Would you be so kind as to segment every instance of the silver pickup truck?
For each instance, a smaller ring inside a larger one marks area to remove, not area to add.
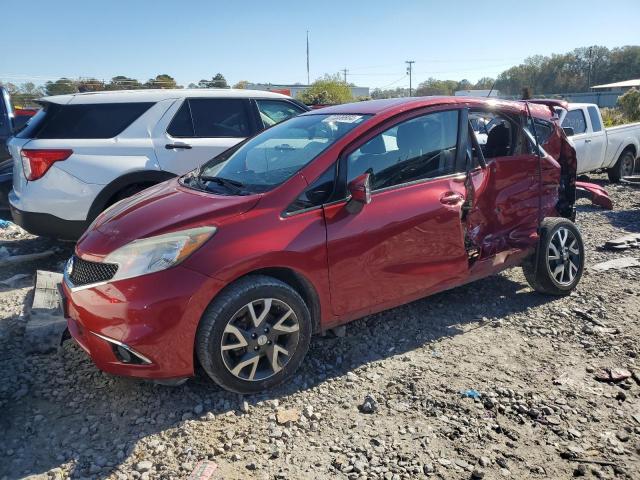
[[[605,170],[612,182],[618,182],[622,177],[631,176],[636,168],[637,160],[640,153],[640,123],[633,123],[614,127],[604,128],[600,111],[597,105],[584,103],[569,103],[566,109],[558,109],[561,124],[576,150],[577,156],[577,173],[581,174],[601,170]]]

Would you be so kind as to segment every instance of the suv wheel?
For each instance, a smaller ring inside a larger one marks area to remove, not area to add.
[[[253,275],[241,279],[228,287],[215,298],[202,317],[196,336],[196,353],[203,368],[211,379],[225,389],[243,394],[255,393],[275,386],[290,378],[300,365],[309,347],[311,332],[311,317],[305,302],[295,290],[285,283],[268,276]]]
[[[530,286],[535,290],[541,293],[553,295],[565,295],[570,293],[577,285],[581,277],[584,267],[584,245],[579,231],[571,221],[563,218],[550,218],[543,221],[540,228],[540,239],[537,252],[527,261],[523,265],[523,272]]]

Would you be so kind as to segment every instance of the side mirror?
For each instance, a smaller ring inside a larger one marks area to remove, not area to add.
[[[348,190],[351,197],[347,204],[347,208],[350,213],[357,213],[367,204],[371,203],[371,190],[370,183],[371,173],[363,173],[357,177],[348,184]]]
[[[571,136],[575,135],[575,132],[573,128],[571,127],[562,127],[564,132],[565,132],[566,136],[570,137]]]

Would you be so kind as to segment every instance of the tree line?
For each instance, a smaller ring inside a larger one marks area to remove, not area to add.
[[[2,85],[7,88],[15,105],[26,106],[38,98],[45,96],[100,91],[146,89],[165,89],[182,88],[170,74],[159,74],[143,83],[136,79],[122,75],[115,76],[108,81],[101,80],[94,78],[86,78],[74,79],[63,77],[57,80],[47,82],[43,85],[37,86],[32,82],[26,82],[19,85],[8,83]],[[227,81],[221,73],[217,73],[210,79],[202,79],[196,83],[190,83],[187,88],[229,88]],[[241,81],[232,86],[236,88],[245,88],[249,81]]]
[[[563,54],[553,54],[549,56],[538,55],[527,58],[523,63],[507,69],[495,78],[485,77],[474,83],[465,80],[442,80],[430,78],[420,83],[412,94],[417,96],[432,95],[453,95],[455,91],[471,89],[494,89],[507,96],[520,96],[525,88],[533,95],[587,92],[592,85],[604,84],[633,79],[640,78],[640,46],[626,46],[610,49],[600,46],[578,48]],[[408,88],[397,88],[393,89],[373,89],[371,98],[387,98],[409,96]]]

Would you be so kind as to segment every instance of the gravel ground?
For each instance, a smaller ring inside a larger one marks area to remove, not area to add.
[[[31,291],[29,278],[13,288],[0,286],[0,478],[185,478],[199,461],[208,459],[219,466],[212,478],[368,478],[372,479],[439,478],[640,478],[640,271],[637,267],[596,273],[588,267],[602,261],[625,256],[640,258],[640,249],[609,253],[599,248],[607,239],[640,230],[640,190],[607,184],[601,176],[594,178],[608,187],[616,208],[609,213],[580,200],[577,222],[587,243],[587,270],[577,291],[565,298],[550,298],[532,292],[518,269],[350,323],[344,336],[328,335],[314,339],[304,364],[291,384],[259,396],[240,397],[220,390],[200,376],[175,389],[100,373],[76,344],[67,341],[57,353],[27,356],[24,349],[25,305]],[[56,254],[43,260],[0,270],[0,280],[39,269],[60,269],[60,262],[72,252],[70,244],[57,244],[8,229],[0,230],[0,244],[15,254],[57,248]],[[603,368],[618,368],[634,375],[615,384],[595,380]]]

